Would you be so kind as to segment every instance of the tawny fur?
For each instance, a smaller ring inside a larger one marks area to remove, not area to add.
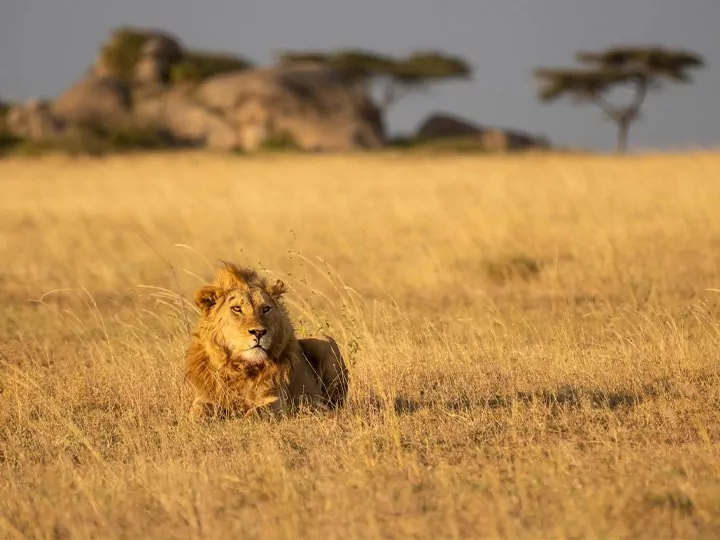
[[[326,335],[323,339],[297,339],[288,312],[281,300],[286,288],[280,280],[271,285],[254,271],[226,263],[218,271],[212,284],[198,289],[195,294],[195,302],[201,310],[201,316],[186,353],[185,375],[196,394],[189,414],[195,419],[218,415],[238,414],[247,415],[256,411],[268,410],[277,415],[290,412],[303,402],[323,410],[343,406],[348,390],[346,366],[335,341]]]

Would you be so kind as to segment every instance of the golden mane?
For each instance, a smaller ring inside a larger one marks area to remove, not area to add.
[[[213,281],[213,285],[221,289],[228,290],[235,288],[241,288],[258,287],[266,291],[272,296],[278,297],[286,292],[285,284],[279,280],[273,285],[269,287],[267,278],[260,276],[255,270],[244,267],[240,267],[230,262],[222,261],[222,267],[217,270]]]
[[[217,413],[248,413],[269,406],[275,413],[286,412],[303,401],[324,409],[336,407],[344,403],[347,387],[347,370],[337,345],[332,338],[298,340],[282,298],[286,291],[284,283],[278,279],[272,286],[254,270],[223,262],[210,285],[199,288],[195,293],[195,302],[201,309],[201,316],[186,353],[185,376],[196,394],[190,416],[197,418]]]

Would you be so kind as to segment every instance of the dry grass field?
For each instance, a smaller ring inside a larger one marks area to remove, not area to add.
[[[541,156],[225,156],[193,153],[105,158],[11,158],[0,164],[0,538],[200,538],[718,538],[720,534],[720,293],[720,227],[720,153],[633,157]],[[236,420],[195,426],[185,418],[192,398],[182,379],[183,350],[197,313],[189,299],[221,258],[265,269],[291,285],[288,301],[300,335],[328,331],[336,337],[351,366],[351,398],[345,410],[324,416],[305,414],[284,421]]]

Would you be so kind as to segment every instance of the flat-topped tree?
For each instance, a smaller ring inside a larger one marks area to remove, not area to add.
[[[384,113],[392,105],[412,91],[423,88],[430,83],[458,78],[463,79],[469,78],[472,69],[462,58],[435,51],[417,52],[406,58],[398,58],[358,49],[325,53],[317,52],[286,52],[280,54],[279,58],[282,63],[293,63],[308,62],[328,66],[340,72],[350,80],[362,86],[377,98],[377,105]]]
[[[390,84],[386,85],[386,91],[383,103],[388,107],[409,92],[415,90],[422,89],[433,83],[447,81],[454,79],[469,79],[472,73],[470,65],[461,57],[450,55],[436,51],[418,51],[406,58],[397,61],[391,74]]]
[[[182,58],[172,66],[170,76],[172,84],[181,83],[199,83],[213,76],[225,73],[241,71],[252,68],[253,66],[252,62],[244,58],[234,54],[210,52],[190,50],[185,53]]]
[[[641,107],[648,93],[661,89],[664,82],[692,83],[689,71],[704,67],[704,60],[698,55],[690,52],[666,49],[661,47],[616,47],[597,53],[577,53],[577,59],[588,67],[572,69],[555,69],[543,68],[536,70],[535,74],[541,81],[539,97],[542,102],[551,103],[563,97],[569,97],[578,103],[594,103],[618,126],[617,151],[623,153],[627,150],[628,136],[631,125],[638,119]],[[611,103],[608,99],[608,93],[619,88],[630,88],[633,94],[629,102],[619,105]]]

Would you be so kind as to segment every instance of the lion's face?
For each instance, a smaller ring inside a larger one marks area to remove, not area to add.
[[[244,286],[228,289],[211,286],[198,289],[195,296],[196,302],[201,308],[209,330],[215,342],[226,351],[233,361],[243,363],[247,366],[259,366],[277,357],[286,345],[288,340],[292,335],[292,328],[283,308],[279,304],[279,295],[274,295],[269,291],[257,286]]]

